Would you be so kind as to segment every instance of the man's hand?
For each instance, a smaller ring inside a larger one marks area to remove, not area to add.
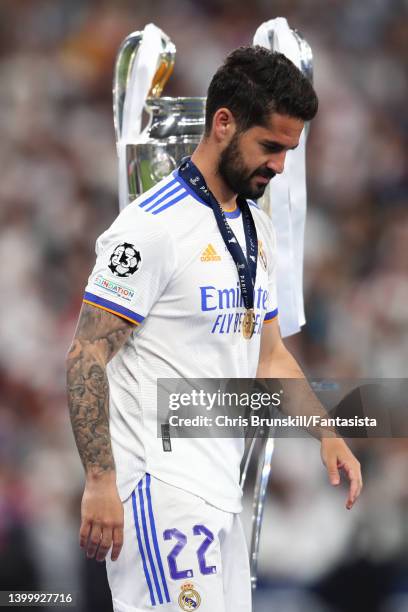
[[[322,438],[321,443],[321,458],[328,472],[330,482],[334,487],[340,484],[340,470],[344,471],[350,483],[348,497],[346,504],[346,509],[351,509],[362,490],[362,480],[360,464],[346,444],[341,438]]]
[[[123,543],[123,532],[124,518],[123,507],[117,491],[114,471],[98,476],[88,475],[82,500],[81,511],[80,546],[85,549],[88,558],[94,558],[98,561],[103,561],[112,546],[111,559],[115,562],[119,556]]]

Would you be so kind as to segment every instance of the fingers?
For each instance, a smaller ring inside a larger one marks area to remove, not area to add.
[[[104,528],[102,532],[102,536],[99,545],[96,556],[96,560],[100,562],[104,561],[107,554],[112,545],[112,528]]]
[[[102,531],[101,526],[97,523],[93,523],[90,533],[86,549],[87,558],[93,558],[96,552],[101,541]]]
[[[111,555],[111,559],[112,561],[116,561],[119,556],[120,553],[123,545],[123,528],[121,527],[116,527],[113,532],[113,542]]]
[[[86,549],[86,554],[87,558],[95,558],[100,562],[104,561],[109,550],[112,547],[111,557],[112,561],[116,561],[121,551],[123,544],[123,527],[105,527],[102,529],[98,523],[93,524],[88,521],[83,521],[81,525],[80,534],[80,547]]]
[[[91,528],[92,524],[90,520],[83,519],[81,523],[81,525],[79,533],[80,547],[82,548],[86,548]]]
[[[321,456],[324,464],[328,472],[330,483],[335,486],[340,484],[340,475],[339,470],[344,470],[350,483],[349,488],[348,497],[346,503],[346,508],[351,509],[361,492],[363,483],[362,482],[361,469],[360,464],[348,447],[341,439],[322,439],[321,452]]]
[[[343,463],[342,467],[346,473],[348,478],[350,482],[348,498],[346,504],[346,508],[350,510],[353,506],[355,502],[360,494],[362,489],[362,480],[360,468],[358,462],[354,467],[347,463]]]
[[[107,530],[104,530],[103,537],[101,526],[97,523],[93,523],[90,521],[83,520],[80,529],[80,546],[85,549],[87,558],[94,558],[97,551],[98,551],[97,560],[102,561],[105,557],[110,545],[110,543],[107,549],[106,547],[109,542],[109,535]]]
[[[340,481],[340,476],[336,460],[327,463],[327,470],[330,482],[333,486],[335,486],[339,485]]]

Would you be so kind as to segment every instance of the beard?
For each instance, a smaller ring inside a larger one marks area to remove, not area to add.
[[[220,175],[229,188],[235,193],[245,198],[252,199],[258,199],[263,195],[268,183],[256,183],[256,176],[271,179],[277,174],[274,171],[264,167],[259,167],[254,172],[245,165],[239,145],[239,135],[235,133],[231,141],[221,154],[220,157],[217,170]]]

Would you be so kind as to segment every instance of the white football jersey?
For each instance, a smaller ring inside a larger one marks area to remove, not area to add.
[[[157,430],[157,378],[255,378],[258,363],[262,326],[277,316],[275,272],[276,253],[273,229],[269,217],[254,204],[250,202],[259,242],[255,297],[256,328],[251,340],[244,338],[241,327],[245,309],[241,298],[236,266],[221,236],[212,209],[197,196],[175,171],[124,209],[108,230],[99,237],[96,244],[97,261],[87,284],[84,302],[113,313],[133,323],[136,327],[126,343],[108,365],[110,400],[110,430],[120,496],[124,500],[131,494],[140,478],[147,472],[159,479],[197,495],[219,508],[233,512],[240,512],[242,492],[239,485],[239,470],[245,440],[228,438],[171,439],[171,452],[165,451]],[[245,240],[241,211],[237,209],[224,213],[245,254]]]

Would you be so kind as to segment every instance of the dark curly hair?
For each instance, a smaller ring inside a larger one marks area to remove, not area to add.
[[[240,131],[244,131],[255,125],[266,126],[270,113],[275,112],[306,121],[313,119],[317,112],[318,106],[317,96],[311,83],[293,63],[283,54],[271,51],[261,46],[239,47],[228,55],[225,61],[212,78],[207,95],[205,129],[206,136],[210,133],[214,114],[220,107],[226,107],[232,112]]]

